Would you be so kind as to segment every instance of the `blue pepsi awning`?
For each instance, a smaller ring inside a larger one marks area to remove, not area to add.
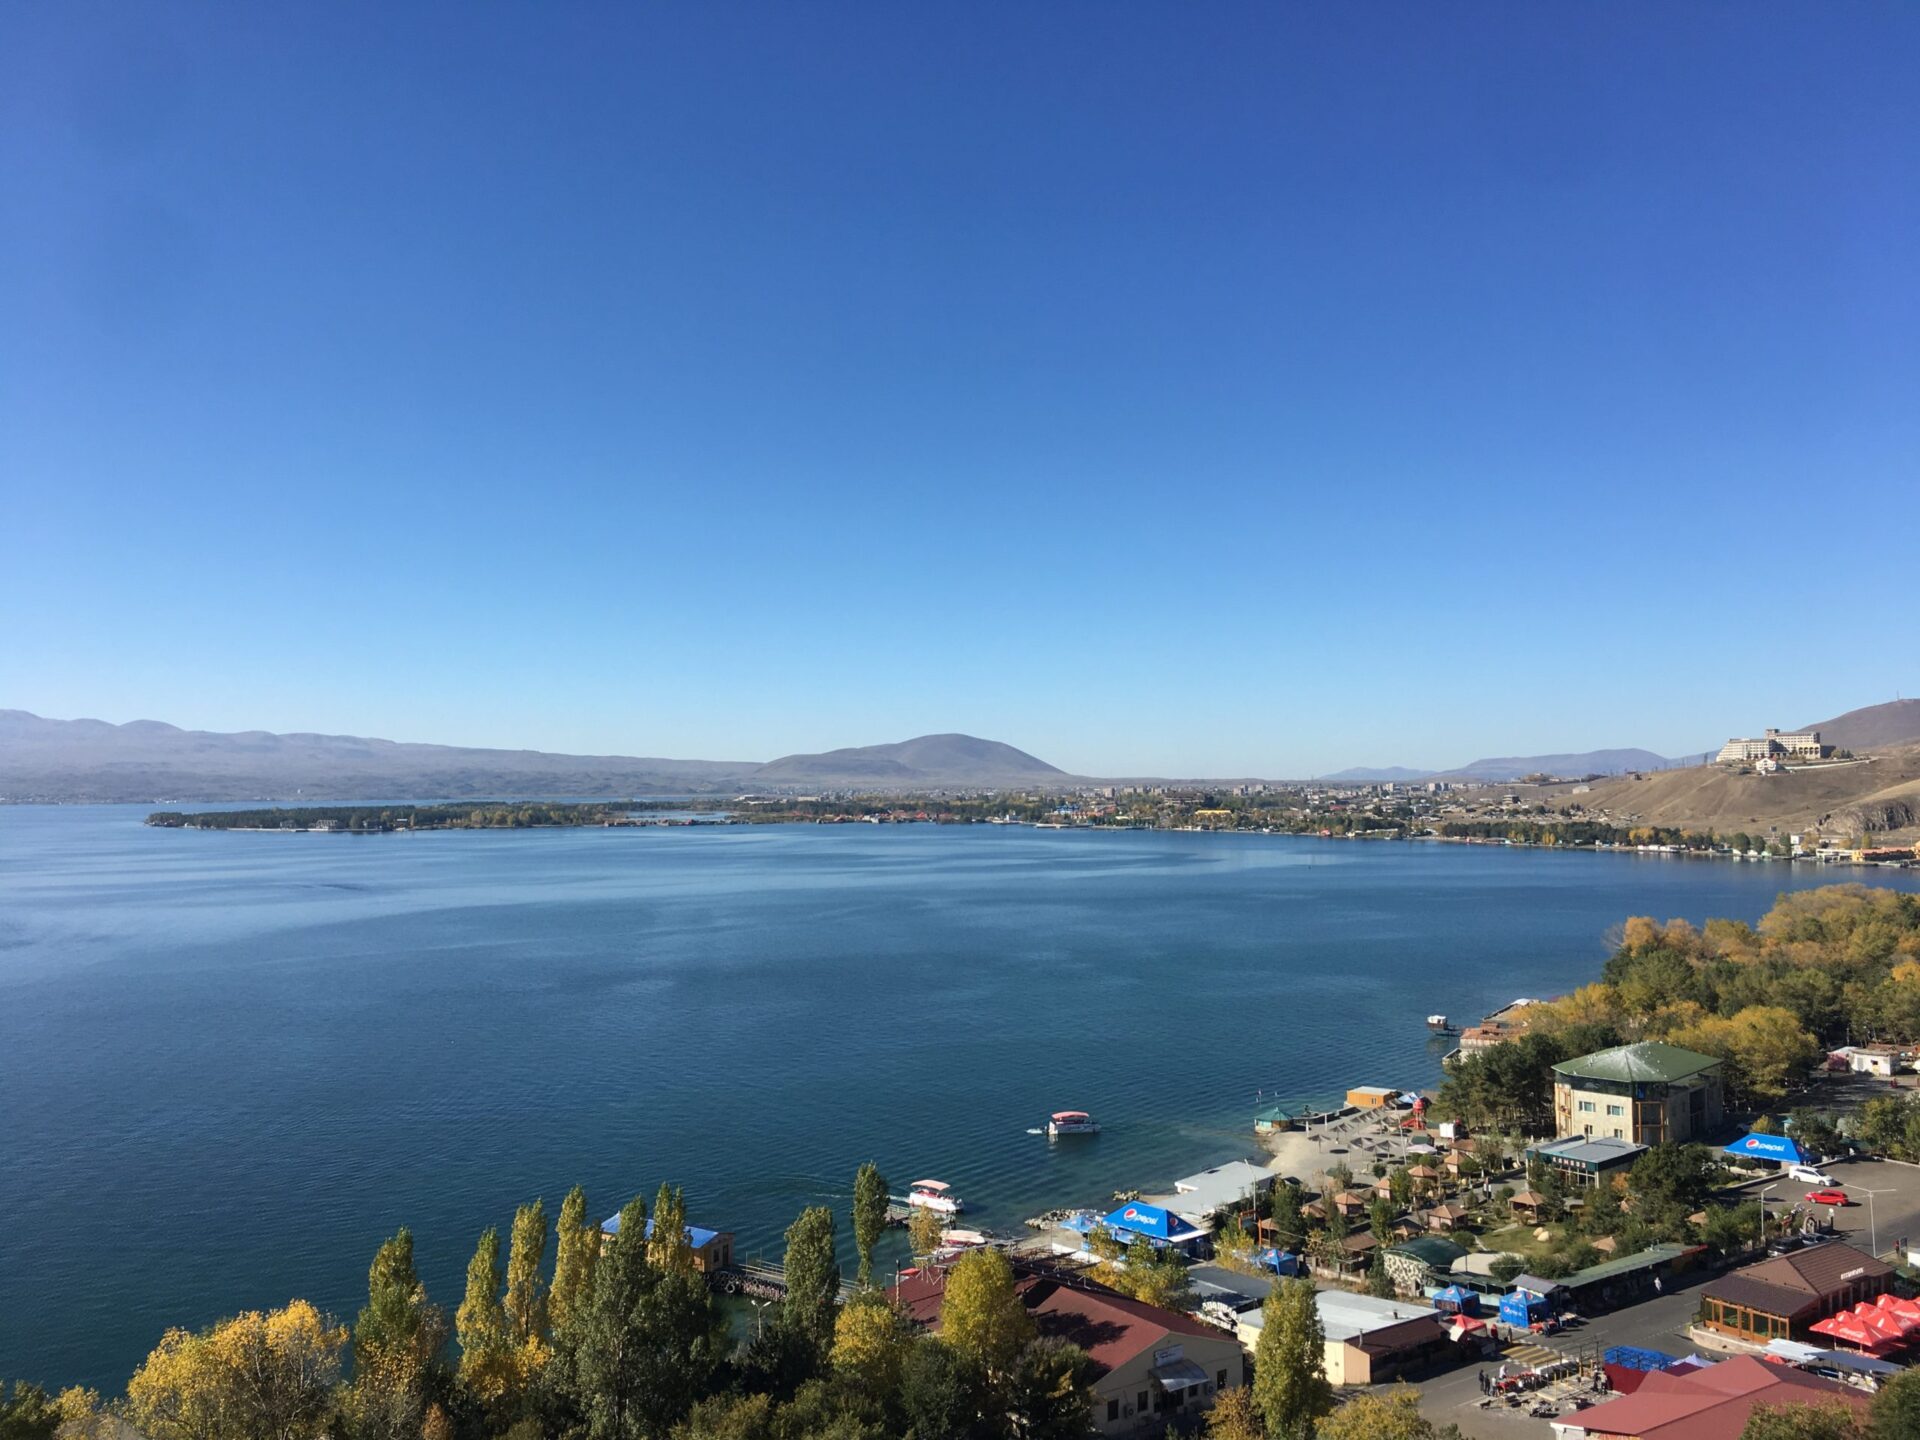
[[[1128,1234],[1138,1234],[1162,1241],[1177,1242],[1195,1238],[1203,1233],[1180,1216],[1160,1206],[1136,1202],[1114,1209],[1103,1221],[1110,1230]]]
[[[1805,1164],[1805,1158],[1797,1143],[1789,1137],[1752,1132],[1724,1147],[1724,1153],[1744,1158],[1771,1161],[1784,1164]]]

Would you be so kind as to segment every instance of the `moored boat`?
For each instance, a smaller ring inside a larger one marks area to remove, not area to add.
[[[1429,1029],[1438,1033],[1446,1034],[1455,1033],[1456,1028],[1450,1022],[1448,1017],[1443,1014],[1434,1014],[1427,1017],[1427,1025]]]
[[[1051,1114],[1046,1132],[1051,1137],[1070,1135],[1094,1134],[1099,1132],[1100,1126],[1088,1112],[1076,1110],[1065,1110]]]
[[[924,1179],[912,1182],[907,1199],[910,1206],[927,1209],[943,1214],[958,1214],[965,1208],[960,1198],[953,1194],[948,1182],[932,1179]]]

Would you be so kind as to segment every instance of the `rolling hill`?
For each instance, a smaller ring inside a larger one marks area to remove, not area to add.
[[[1007,744],[960,734],[921,735],[908,741],[786,756],[758,768],[749,779],[756,785],[916,785],[992,786],[1058,783],[1071,778],[1065,772]]]
[[[1879,837],[1904,836],[1920,830],[1920,744],[1876,749],[1871,759],[1852,764],[1791,770],[1778,775],[1759,775],[1711,765],[1598,781],[1578,797],[1564,791],[1549,804],[1578,803],[1589,811],[1604,811],[1617,823],[1640,823],[1725,832],[1818,831]]]
[[[1902,699],[1849,711],[1830,720],[1800,727],[1804,730],[1819,730],[1824,742],[1842,748],[1857,751],[1871,750],[1875,748],[1920,743],[1920,699]]]

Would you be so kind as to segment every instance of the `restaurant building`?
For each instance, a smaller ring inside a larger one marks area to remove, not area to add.
[[[1775,1339],[1806,1340],[1811,1326],[1853,1305],[1872,1300],[1888,1289],[1895,1272],[1891,1266],[1851,1246],[1835,1242],[1796,1251],[1746,1267],[1703,1287],[1699,1324],[1735,1339],[1763,1345]]]

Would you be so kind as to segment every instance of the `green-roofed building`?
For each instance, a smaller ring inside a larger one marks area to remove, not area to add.
[[[1716,1058],[1660,1042],[1642,1042],[1585,1055],[1555,1066],[1554,1101],[1558,1135],[1624,1140],[1645,1146],[1705,1139],[1723,1124],[1722,1062]]]

